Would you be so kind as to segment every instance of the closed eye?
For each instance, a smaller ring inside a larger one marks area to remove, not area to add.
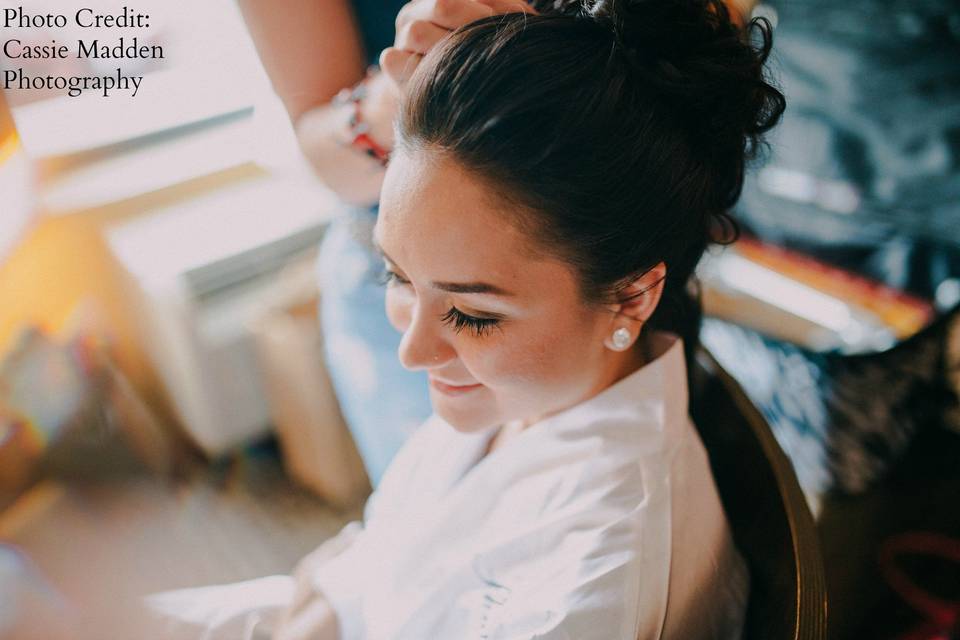
[[[476,337],[481,337],[488,334],[494,328],[498,328],[501,320],[496,318],[481,318],[464,313],[455,307],[451,307],[441,318],[444,323],[452,326],[455,332],[459,333],[466,329],[470,329]]]

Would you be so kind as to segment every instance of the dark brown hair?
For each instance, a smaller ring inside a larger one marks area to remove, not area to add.
[[[518,205],[518,222],[533,223],[540,244],[569,261],[579,272],[582,292],[589,301],[607,301],[623,286],[662,261],[668,273],[661,302],[647,325],[681,333],[692,347],[699,325],[699,309],[686,286],[708,243],[731,241],[738,231],[727,213],[741,194],[745,164],[760,148],[761,136],[777,122],[785,106],[783,95],[766,80],[763,68],[771,47],[771,27],[765,20],[753,20],[745,31],[734,25],[720,0],[539,1],[539,15],[517,13],[483,19],[458,29],[425,57],[412,80],[397,126],[400,149],[428,149],[445,153],[492,184],[507,201]]]

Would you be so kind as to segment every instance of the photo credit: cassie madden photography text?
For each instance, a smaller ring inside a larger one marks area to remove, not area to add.
[[[132,6],[124,6],[118,11],[104,11],[82,5],[60,12],[33,11],[26,5],[0,9],[0,66],[2,70],[2,89],[7,90],[34,90],[76,97],[89,93],[107,97],[124,94],[136,98],[144,78],[144,70],[151,62],[165,60],[164,46],[151,39],[151,15]]]

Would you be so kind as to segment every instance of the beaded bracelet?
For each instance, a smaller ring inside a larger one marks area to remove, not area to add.
[[[386,166],[389,160],[389,151],[374,140],[370,134],[371,126],[362,118],[362,105],[368,94],[368,83],[377,70],[376,66],[368,68],[366,76],[361,82],[351,88],[344,88],[333,99],[334,105],[352,105],[352,110],[348,124],[351,138],[348,145],[357,149]]]

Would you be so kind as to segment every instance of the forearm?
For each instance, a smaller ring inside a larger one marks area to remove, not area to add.
[[[329,101],[341,88],[353,85],[363,77],[365,64],[363,49],[350,4],[347,0],[285,0],[280,4],[266,0],[238,0],[238,4],[263,65],[271,80],[275,91],[286,107],[292,121],[296,122],[305,112]]]
[[[351,106],[331,104],[331,99],[343,88],[353,86],[364,77],[364,53],[348,0],[285,0],[282,9],[268,0],[237,0],[275,91],[282,101],[296,130],[301,149],[321,180],[347,202],[369,206],[377,202],[383,175],[381,164],[349,145],[352,137],[348,124],[351,112]],[[394,108],[380,89],[383,83],[377,80],[363,106],[364,120],[373,126],[372,137],[388,149],[392,140],[392,120]]]

